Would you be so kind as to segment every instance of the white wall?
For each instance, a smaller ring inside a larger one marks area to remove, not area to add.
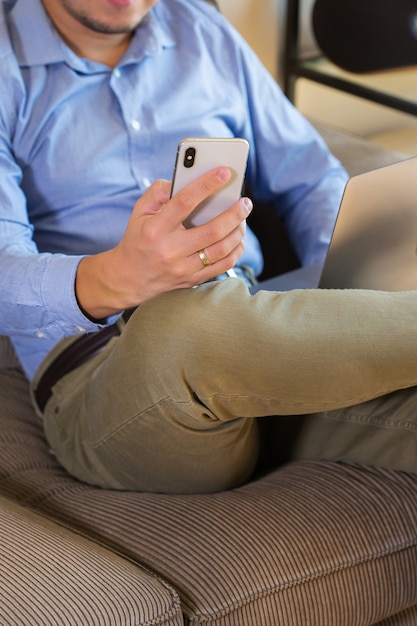
[[[280,57],[284,41],[283,37],[285,25],[286,11],[286,0],[218,0],[223,13],[245,38],[260,57],[271,73],[280,81]],[[302,8],[301,29],[301,46],[304,51],[316,47],[310,27],[310,18],[311,10],[314,0],[299,0]]]
[[[282,9],[282,0],[219,0],[219,4],[223,13],[245,38],[260,57],[271,73],[275,76],[277,67],[278,36],[279,28],[283,24]]]

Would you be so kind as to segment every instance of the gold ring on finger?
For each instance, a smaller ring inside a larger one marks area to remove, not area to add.
[[[204,267],[211,265],[211,263],[204,250],[205,249],[202,249],[198,251],[198,254],[202,262]]]

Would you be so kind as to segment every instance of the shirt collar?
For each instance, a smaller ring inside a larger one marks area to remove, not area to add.
[[[88,72],[100,65],[78,57],[64,44],[45,11],[40,0],[18,0],[9,13],[14,26],[12,38],[19,65],[28,67],[56,63],[65,62],[78,71]],[[122,59],[120,65],[137,62],[146,56],[158,54],[164,48],[175,46],[175,42],[171,34],[164,24],[164,20],[159,19],[156,7],[149,12],[135,32],[128,50]],[[37,28],[33,29],[33,21],[37,22]]]

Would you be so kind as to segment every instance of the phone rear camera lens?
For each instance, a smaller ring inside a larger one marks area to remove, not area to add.
[[[184,162],[184,166],[187,168],[191,168],[194,164],[196,151],[194,147],[190,147],[185,151]]]

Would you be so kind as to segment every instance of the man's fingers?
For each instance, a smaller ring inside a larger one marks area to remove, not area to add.
[[[139,214],[144,215],[152,215],[161,211],[161,210],[170,199],[171,187],[171,182],[163,179],[158,179],[147,189],[137,203]]]
[[[204,255],[208,260],[210,265],[215,265],[222,261],[226,260],[232,251],[238,248],[243,240],[246,228],[245,222],[241,222],[238,227],[225,238],[218,241],[211,245],[207,245],[198,249],[196,253],[190,254],[190,260],[193,264],[193,270],[196,271],[209,264],[203,262]],[[205,255],[200,254],[202,250]]]
[[[167,204],[164,217],[174,228],[183,222],[198,205],[212,194],[217,191],[229,181],[232,175],[230,169],[226,167],[219,167],[203,175],[176,193]]]
[[[243,197],[231,207],[205,224],[192,228],[192,233],[193,237],[191,242],[194,248],[198,248],[210,246],[224,239],[237,228],[246,221],[253,207],[252,201],[249,198]],[[190,253],[194,250],[190,249]]]

